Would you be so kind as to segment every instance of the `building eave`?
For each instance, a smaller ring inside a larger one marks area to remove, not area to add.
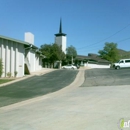
[[[57,37],[60,36],[66,36],[68,34],[63,33],[59,33],[54,35]]]
[[[28,46],[32,45],[32,48],[38,49],[39,48],[34,45],[30,43],[23,41],[12,38],[0,35],[0,38],[4,39],[18,43],[20,43],[26,46]]]

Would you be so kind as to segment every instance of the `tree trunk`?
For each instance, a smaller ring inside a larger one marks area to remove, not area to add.
[[[61,69],[61,65],[62,61],[59,61],[59,69]]]
[[[72,55],[71,64],[73,64],[73,57]]]

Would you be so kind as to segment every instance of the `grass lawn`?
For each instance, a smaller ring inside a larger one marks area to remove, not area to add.
[[[2,84],[13,80],[15,79],[0,79],[0,84]]]

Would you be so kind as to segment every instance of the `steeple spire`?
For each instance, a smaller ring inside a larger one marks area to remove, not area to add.
[[[62,19],[60,19],[60,23],[59,32],[61,35],[62,31]]]
[[[66,36],[66,34],[64,33],[62,33],[62,19],[60,17],[60,24],[59,29],[59,33],[55,34],[56,37],[62,36]]]
[[[62,19],[60,18],[59,32],[56,34],[55,35],[55,43],[61,47],[62,51],[66,54],[66,34],[62,32]]]

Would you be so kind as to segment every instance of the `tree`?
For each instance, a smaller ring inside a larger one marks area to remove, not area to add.
[[[40,50],[43,54],[44,55],[45,55],[47,59],[50,59],[52,50],[52,45],[50,44],[43,44],[45,45],[41,45]]]
[[[0,59],[0,78],[2,76],[3,72],[3,66],[2,59]]]
[[[46,56],[46,59],[45,57],[44,62],[46,62],[48,67],[48,63],[51,64],[51,60],[52,50],[52,45],[50,44],[43,44],[45,45],[41,45],[40,50],[42,53],[42,54]]]
[[[52,53],[53,51],[52,57],[54,60],[54,61],[58,60],[61,61],[65,59],[65,55],[61,48],[61,46],[58,46],[55,42],[52,46]]]
[[[71,46],[66,49],[67,53],[66,55],[67,59],[67,60],[71,60],[72,65],[73,64],[73,60],[76,58],[77,54],[76,48],[75,47],[71,45]]]
[[[65,58],[65,55],[61,48],[61,46],[58,46],[55,42],[52,46],[52,58],[51,56],[53,63],[57,61],[59,61],[59,68],[61,68],[62,60],[66,59]]]
[[[59,61],[61,65],[61,61],[65,58],[65,55],[62,51],[60,46],[59,46],[55,43],[53,44],[45,44],[41,46],[40,50],[43,54],[44,55],[46,56],[46,59],[44,59],[52,65],[52,63],[54,67],[54,63],[57,61]]]
[[[103,50],[99,50],[99,52],[98,52],[102,58],[107,60],[111,62],[112,63],[117,61],[118,59],[119,61],[119,55],[117,47],[117,44],[112,42],[110,43],[106,42],[104,47]]]

